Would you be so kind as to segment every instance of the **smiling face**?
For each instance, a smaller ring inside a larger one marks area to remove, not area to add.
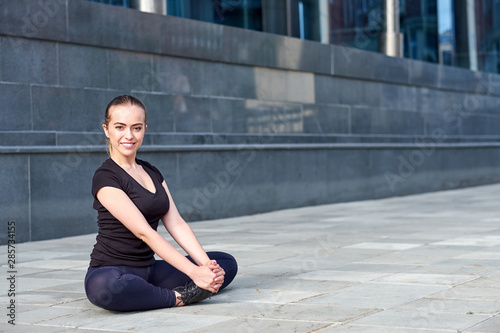
[[[136,153],[143,141],[146,127],[145,110],[139,106],[127,103],[125,104],[115,105],[109,108],[109,117],[106,124],[103,124],[103,128],[107,137],[108,137],[110,146],[110,157],[117,159],[124,159],[135,158]]]

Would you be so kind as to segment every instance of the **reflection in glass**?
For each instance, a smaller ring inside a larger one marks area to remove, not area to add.
[[[475,16],[481,18],[475,20],[476,28],[475,26],[477,42],[478,69],[484,71],[500,73],[500,0],[475,0]]]
[[[262,0],[167,0],[167,15],[182,17],[208,22],[220,24],[252,30],[262,31]]]
[[[382,31],[381,5],[379,0],[344,0],[340,1],[330,1],[330,39],[331,43],[376,52],[378,48],[378,37]]]
[[[454,26],[453,24],[454,20],[453,5],[452,0],[438,0],[438,21],[439,43],[439,63],[446,65],[454,65],[455,63],[454,59],[455,55]]]
[[[284,104],[277,102],[266,102],[255,100],[248,100],[245,102],[247,111],[246,120],[246,132],[255,134],[260,133],[280,134],[289,133],[303,133],[304,129],[302,111],[300,105]]]
[[[95,2],[112,5],[124,7],[130,7],[129,0],[91,0],[89,1]]]
[[[288,0],[289,7],[289,31],[288,35],[302,39],[317,41],[321,41],[320,32],[320,19],[319,2],[322,0]]]
[[[263,31],[275,34],[284,35],[288,35],[287,0],[273,0],[275,1],[263,0]]]
[[[401,31],[404,35],[404,46],[403,48],[404,56],[408,58],[437,63],[439,62],[438,47],[438,31],[437,8],[437,0],[402,0],[400,10],[400,23]]]

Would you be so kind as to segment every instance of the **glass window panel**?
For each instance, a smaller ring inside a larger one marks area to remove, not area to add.
[[[130,7],[129,2],[129,0],[91,0],[89,1],[101,3],[118,6],[125,7]]]
[[[291,0],[289,3],[291,7],[290,13],[291,25],[291,36],[303,39],[318,41],[320,41],[320,23],[319,0]]]
[[[225,25],[259,31],[263,31],[262,8],[262,0],[167,0],[167,14],[169,15],[181,17]]]
[[[263,31],[270,33],[278,34],[283,35],[287,35],[288,31],[287,18],[287,0],[263,0]]]
[[[477,43],[478,69],[484,71],[500,73],[500,0],[475,0],[475,7],[476,41]]]
[[[453,4],[452,0],[438,0],[438,21],[439,43],[439,63],[446,65],[454,65],[455,50],[454,39],[454,27],[453,23],[454,21]]]
[[[330,2],[330,41],[334,44],[357,48],[372,51],[377,51],[378,47],[378,38],[382,30],[381,4],[379,0],[336,0]]]
[[[439,63],[439,54],[437,6],[437,0],[402,0],[402,4],[400,7],[400,30],[403,34],[403,51],[404,57],[431,62]]]

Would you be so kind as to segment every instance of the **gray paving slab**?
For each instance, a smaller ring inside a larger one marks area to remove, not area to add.
[[[326,333],[331,333],[329,332],[338,333],[365,333],[369,332],[384,333],[438,333],[451,333],[449,332],[457,333],[457,331],[443,330],[435,329],[437,330],[422,329],[418,329],[395,327],[380,326],[368,325],[360,325],[346,324],[348,325],[334,326],[323,329],[317,332]]]
[[[383,327],[392,327],[399,328],[402,330],[409,328],[418,329],[437,329],[455,331],[461,331],[461,327],[466,328],[472,326],[489,318],[489,315],[475,314],[465,314],[426,312],[422,311],[416,312],[412,310],[408,311],[393,309],[389,309],[363,318],[356,321],[357,324],[362,324]]]
[[[500,325],[500,316],[494,316],[464,331],[464,332],[471,333],[495,333],[499,331]]]
[[[239,262],[239,274],[229,288],[214,297],[192,306],[133,313],[113,313],[94,307],[86,298],[82,283],[96,234],[21,244],[16,245],[16,297],[9,296],[10,274],[7,265],[7,246],[0,247],[0,307],[6,310],[0,320],[0,332],[34,332],[49,333],[72,332],[263,332],[384,332],[391,333],[450,332],[487,333],[500,331],[500,220],[497,207],[500,196],[500,184],[402,197],[299,208],[254,215],[192,223],[192,227],[207,250],[221,250],[233,254]],[[16,305],[16,326],[8,324],[7,307],[13,299]]]
[[[473,314],[479,314],[492,316],[500,312],[500,301],[469,300],[456,299],[422,298],[411,302],[410,302],[398,307],[398,309],[419,312],[427,312],[431,311],[437,313]]]

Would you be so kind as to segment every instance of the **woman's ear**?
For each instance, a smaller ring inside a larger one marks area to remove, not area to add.
[[[102,124],[103,129],[107,138],[109,138],[109,136],[108,129],[106,124]]]

